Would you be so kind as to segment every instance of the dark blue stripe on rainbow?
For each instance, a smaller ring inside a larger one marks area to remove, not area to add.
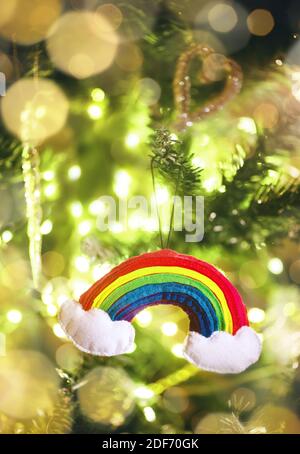
[[[145,285],[129,292],[115,302],[107,311],[112,320],[126,320],[130,321],[136,314],[145,308],[157,304],[172,304],[182,308],[188,314],[191,319],[191,325],[190,329],[201,333],[203,336],[208,337],[215,331],[224,329],[220,325],[212,304],[204,294],[194,287],[175,283],[161,283],[157,284]]]

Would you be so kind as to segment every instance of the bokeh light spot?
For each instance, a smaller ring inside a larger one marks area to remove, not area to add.
[[[237,23],[238,19],[237,15],[234,9],[231,5],[224,3],[218,3],[211,8],[208,13],[208,19],[211,26],[215,31],[219,32],[224,33],[228,32],[234,28]]]
[[[247,18],[247,23],[250,33],[257,36],[264,36],[270,33],[274,27],[275,24],[274,19],[270,11],[263,9],[256,9],[250,13]]]
[[[83,79],[102,72],[108,68],[113,62],[118,46],[118,38],[109,21],[99,13],[87,11],[76,11],[69,12],[60,17],[51,29],[47,41],[47,48],[51,59],[57,68],[79,79]]]
[[[59,276],[62,272],[64,269],[65,265],[65,261],[63,256],[59,253],[55,251],[49,251],[45,253],[44,253],[42,257],[42,263],[43,273],[47,276],[52,277]]]
[[[37,0],[11,0],[7,1],[2,1],[0,5],[0,35],[7,39],[12,40],[19,44],[26,45],[31,45],[40,41],[45,38],[50,27],[60,15],[62,9],[61,0]]]

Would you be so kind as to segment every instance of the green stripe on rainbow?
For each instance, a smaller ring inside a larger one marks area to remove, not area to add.
[[[207,338],[215,331],[226,331],[234,335],[243,326],[249,326],[245,307],[236,289],[224,275],[211,265],[194,257],[176,253],[170,250],[161,250],[157,252],[147,253],[131,258],[120,264],[103,277],[81,296],[80,302],[84,309],[98,308],[108,313],[112,320],[122,320],[131,321],[137,313],[147,307],[159,304],[172,304],[178,306],[187,313],[190,319],[190,331],[197,331]]]

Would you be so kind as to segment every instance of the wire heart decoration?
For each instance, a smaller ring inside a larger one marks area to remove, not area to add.
[[[189,74],[190,67],[193,60],[198,57],[204,63],[207,58],[213,55],[218,55],[212,48],[204,44],[192,44],[188,49],[181,54],[177,62],[173,83],[173,89],[175,106],[178,121],[176,125],[177,129],[182,130],[193,125],[196,122],[219,110],[236,95],[240,92],[242,86],[243,76],[242,70],[239,64],[233,60],[222,55],[222,67],[225,77],[225,83],[223,91],[207,101],[201,106],[191,111],[191,90],[192,86]]]

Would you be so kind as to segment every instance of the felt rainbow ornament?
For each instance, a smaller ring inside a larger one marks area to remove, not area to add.
[[[221,272],[211,265],[194,257],[177,253],[167,248],[156,252],[147,253],[128,259],[113,269],[82,294],[78,303],[74,301],[68,301],[63,304],[59,315],[61,326],[77,347],[83,351],[100,356],[111,356],[130,352],[133,348],[135,331],[131,323],[137,313],[148,307],[161,304],[168,304],[177,306],[187,313],[190,320],[190,329],[185,342],[184,354],[185,358],[202,369],[222,373],[240,373],[259,359],[262,345],[257,334],[249,325],[246,309],[237,290]]]

